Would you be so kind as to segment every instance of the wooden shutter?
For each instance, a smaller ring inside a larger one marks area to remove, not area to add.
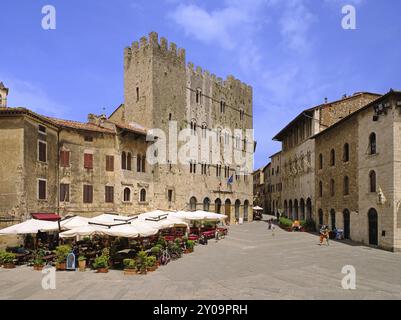
[[[114,156],[106,156],[106,171],[114,171]]]
[[[44,162],[48,161],[47,160],[47,154],[46,150],[47,148],[46,143],[39,141],[39,161]]]
[[[93,186],[89,185],[84,185],[83,194],[83,202],[86,203],[92,203],[93,201]]]
[[[70,152],[68,151],[60,151],[60,166],[63,167],[69,167],[70,157]]]
[[[113,203],[114,201],[114,187],[110,186],[106,186],[105,189],[105,202],[109,203]]]
[[[41,200],[46,200],[46,181],[44,180],[39,180],[38,183],[38,198]]]
[[[63,202],[69,202],[69,184],[60,184],[60,201]]]
[[[91,154],[85,153],[84,156],[84,168],[89,169],[93,169],[93,154]]]

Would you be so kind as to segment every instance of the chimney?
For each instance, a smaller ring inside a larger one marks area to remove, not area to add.
[[[324,99],[326,105],[328,102],[328,98],[326,97]]]

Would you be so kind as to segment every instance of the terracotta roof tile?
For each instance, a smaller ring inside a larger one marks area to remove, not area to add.
[[[54,122],[58,126],[70,128],[82,130],[93,131],[97,132],[110,133],[114,134],[115,132],[114,130],[106,128],[90,123],[86,123],[70,120],[66,120],[49,117],[47,117],[50,121]]]

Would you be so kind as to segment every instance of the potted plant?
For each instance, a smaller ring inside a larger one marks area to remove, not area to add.
[[[86,268],[86,257],[82,255],[78,257],[78,261],[79,271],[84,272]]]
[[[1,263],[5,269],[10,269],[15,268],[15,260],[16,256],[14,253],[4,252],[3,252],[1,256]]]
[[[124,268],[124,275],[133,275],[137,274],[137,267],[136,260],[134,259],[125,259],[123,260]]]
[[[71,247],[68,245],[61,245],[57,247],[56,248],[54,252],[56,255],[56,270],[63,271],[61,270],[66,270],[66,260],[68,255],[71,251]]]
[[[146,274],[147,272],[147,254],[145,251],[141,251],[137,253],[136,261],[137,269],[139,274]]]
[[[93,264],[93,268],[97,270],[97,273],[108,273],[109,264],[108,259],[109,259],[108,256],[106,256],[102,254],[102,255],[96,258]]]
[[[156,257],[151,255],[146,258],[147,271],[149,271],[151,272],[156,270],[158,266],[157,265],[156,261],[157,261]]]
[[[194,251],[194,247],[195,243],[193,240],[187,240],[186,243],[186,253],[192,253]]]

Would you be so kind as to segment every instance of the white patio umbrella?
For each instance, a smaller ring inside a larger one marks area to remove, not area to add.
[[[88,218],[83,217],[79,216],[74,216],[61,221],[60,220],[60,225],[62,229],[65,229],[70,230],[75,228],[84,226],[88,225],[88,223],[90,219]]]
[[[229,216],[225,215],[201,210],[197,210],[196,213],[199,214],[203,214],[204,216],[204,220],[223,220],[227,218]]]
[[[0,230],[0,235],[21,234],[34,234],[38,232],[39,231],[56,231],[59,229],[58,224],[58,222],[50,221],[38,220],[34,219],[30,219],[20,223]]]
[[[87,224],[87,225],[74,228],[70,230],[60,233],[59,236],[61,238],[68,238],[84,236],[89,236],[100,235],[102,236],[106,235],[105,231],[109,228],[107,227]]]
[[[228,216],[215,213],[204,211],[199,210],[197,211],[192,212],[186,211],[182,211],[174,212],[170,213],[171,216],[175,218],[183,219],[192,221],[201,220],[223,220],[227,218],[227,217]]]
[[[146,213],[140,214],[138,220],[144,222],[152,227],[161,230],[159,229],[164,229],[176,227],[184,227],[188,228],[188,223],[183,220],[169,215],[169,212],[161,211],[162,210],[157,210],[155,211],[148,212]]]
[[[108,223],[118,224],[130,221],[137,219],[137,216],[126,216],[110,214],[101,214],[101,215],[94,217],[89,220],[89,222],[100,223],[105,223],[110,224]]]
[[[262,209],[260,206],[257,206],[253,207],[253,210],[256,211],[263,211],[263,207]]]

